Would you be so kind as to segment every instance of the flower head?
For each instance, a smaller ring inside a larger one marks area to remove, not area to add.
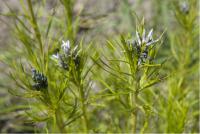
[[[62,40],[62,44],[61,47],[62,51],[66,54],[69,54],[70,50],[70,41],[68,39],[66,42]]]
[[[184,1],[180,3],[180,8],[181,12],[185,13],[183,14],[188,14],[190,9],[189,10],[189,5],[187,1]]]
[[[154,40],[153,37],[153,30],[152,28],[146,37],[146,33],[144,29],[142,34],[141,36],[137,30],[136,31],[136,40],[134,40],[135,43],[133,44],[136,44],[138,46],[143,46],[141,45],[149,46],[154,44],[160,40],[158,39]]]
[[[52,55],[52,59],[54,59],[58,60],[59,58],[59,53],[54,54]]]
[[[41,73],[38,71],[34,69],[32,69],[32,78],[35,83],[33,86],[33,88],[35,88],[37,90],[43,89],[48,87],[48,83],[46,75],[45,77],[43,73]]]
[[[80,63],[80,59],[79,55],[78,46],[76,46],[72,49],[71,49],[69,40],[65,41],[67,42],[63,41],[62,42],[61,47],[61,51],[56,53],[57,54],[53,54],[52,57],[53,60],[57,61],[59,66],[66,70],[69,70],[70,62],[73,61],[75,65],[75,67],[79,67],[78,66]]]
[[[145,28],[142,33],[139,33],[136,29],[136,37],[132,44],[133,47],[136,51],[138,58],[138,65],[139,65],[145,62],[149,57],[148,54],[149,56],[149,47],[152,46],[157,43],[160,39],[161,38],[159,38],[155,40],[153,38],[153,30],[152,28],[146,36],[146,33]]]

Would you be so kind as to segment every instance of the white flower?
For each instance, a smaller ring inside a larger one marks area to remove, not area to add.
[[[136,39],[139,47],[140,45],[141,47],[141,41],[140,36],[137,30],[136,33]]]
[[[57,53],[55,54],[53,54],[51,58],[54,59],[58,60],[59,58],[59,54]]]
[[[66,42],[62,40],[62,43],[61,48],[64,53],[68,54],[70,49],[70,41],[68,39]]]
[[[151,29],[146,39],[146,42],[152,41],[153,39],[152,34],[153,36],[153,29]]]
[[[78,67],[80,63],[80,59],[79,55],[80,49],[78,52],[78,45],[77,45],[71,49],[70,42],[68,39],[65,43],[65,41],[62,41],[61,47],[61,51],[56,53],[57,54],[53,54],[51,57],[51,59],[55,61],[59,66],[66,70],[68,70],[70,65],[69,66],[71,58],[73,61],[74,59],[75,66]]]
[[[160,38],[159,38],[155,40],[154,41],[152,34],[153,36],[153,29],[151,29],[146,39],[146,46],[150,46],[150,45],[154,44],[160,40]]]
[[[141,36],[137,30],[136,33],[136,43],[139,47],[140,46],[144,44],[146,45],[144,46],[149,46],[153,44],[154,44],[160,40],[160,38],[155,40],[153,38],[153,29],[151,29],[146,37],[146,34],[145,29],[142,34]]]
[[[153,40],[147,43],[146,46],[150,46],[150,45],[154,44],[160,40],[158,38],[157,40]]]
[[[138,65],[139,65],[144,62],[149,58],[148,51],[149,53],[149,46],[153,45],[158,42],[161,38],[161,35],[158,39],[154,40],[153,37],[153,30],[152,28],[146,36],[146,32],[144,28],[142,33],[139,33],[136,29],[136,38],[137,39],[133,40],[133,44],[132,44],[135,49],[136,49],[138,56],[139,54]]]
[[[188,1],[182,1],[184,2],[180,3],[180,9],[183,13],[188,14],[190,9]]]

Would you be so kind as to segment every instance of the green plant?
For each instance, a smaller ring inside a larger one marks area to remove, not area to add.
[[[151,112],[146,109],[151,108],[139,99],[139,95],[141,95],[141,92],[147,88],[151,87],[156,84],[165,79],[165,77],[161,75],[159,71],[163,64],[156,63],[155,59],[158,49],[157,44],[159,44],[162,34],[158,39],[154,40],[153,37],[153,29],[146,36],[144,25],[144,19],[137,27],[136,33],[136,37],[133,38],[129,35],[126,40],[124,36],[121,36],[120,43],[118,42],[108,41],[107,44],[108,54],[108,55],[104,56],[97,61],[95,61],[97,65],[101,67],[104,70],[109,73],[108,79],[105,79],[103,75],[101,79],[97,79],[107,88],[104,92],[108,95],[112,96],[125,108],[127,112],[132,118],[131,124],[132,132],[136,134],[138,127],[137,128],[138,120],[138,112],[141,110],[146,115],[147,119]],[[148,122],[146,119],[145,128]],[[104,81],[108,81],[109,78],[109,83]],[[102,95],[106,95],[103,92]],[[105,54],[105,50],[103,50],[103,51]],[[122,84],[120,87],[120,83]]]
[[[189,120],[189,115],[193,115],[196,111],[198,95],[194,95],[198,92],[197,89],[199,86],[196,80],[199,76],[194,73],[198,71],[198,52],[194,50],[198,48],[198,40],[197,42],[198,33],[196,30],[198,26],[196,21],[197,13],[197,1],[193,0],[189,1],[185,0],[186,1],[173,1],[173,7],[174,13],[177,23],[177,28],[176,32],[169,31],[171,49],[171,53],[174,59],[173,64],[170,69],[171,69],[173,73],[171,77],[174,77],[169,79],[168,80],[169,93],[168,98],[168,110],[167,112],[168,124],[166,132],[184,132],[185,127],[189,122],[192,123],[194,119]],[[175,124],[179,124],[178,126],[174,127]],[[193,99],[190,98],[193,93]],[[189,84],[188,81],[192,81]],[[187,103],[191,101],[193,103]],[[192,84],[193,86],[189,85]],[[173,123],[172,121],[173,118]]]
[[[14,18],[14,23],[13,32],[18,41],[21,43],[19,50],[13,51],[21,57],[19,59],[17,56],[15,61],[5,60],[5,62],[11,69],[9,76],[15,83],[15,88],[9,85],[5,86],[9,89],[9,92],[17,96],[29,99],[26,104],[28,109],[24,110],[29,122],[44,122],[44,131],[57,132],[67,132],[67,126],[69,125],[77,119],[83,116],[84,120],[85,128],[86,133],[88,130],[88,125],[86,109],[86,101],[90,88],[88,83],[87,85],[88,75],[91,69],[84,68],[87,60],[86,50],[90,48],[90,43],[87,48],[83,50],[82,40],[79,44],[64,42],[60,47],[60,40],[53,41],[51,36],[49,36],[53,21],[53,17],[50,17],[46,30],[42,29],[34,12],[32,2],[27,0],[27,7],[23,1],[20,1],[24,12],[23,17],[19,16],[10,8],[11,14],[5,14],[6,16],[10,16]],[[77,26],[73,28],[72,19],[72,13],[73,2],[68,0],[60,2],[64,5],[67,17],[67,30],[63,32],[71,41],[75,41],[76,31]],[[62,51],[54,53],[55,47]],[[52,59],[58,55],[57,59]],[[72,50],[73,46],[77,47]],[[72,5],[68,4],[70,1]],[[62,68],[59,68],[60,64]]]
[[[90,11],[90,7],[94,8],[91,3],[85,3],[85,7],[79,4],[83,1],[69,0],[63,0],[51,2],[45,0],[34,2],[30,0],[20,0],[20,10],[13,10],[7,2],[5,3],[10,12],[5,13],[1,13],[1,17],[5,17],[9,19],[5,24],[11,28],[11,37],[8,41],[8,46],[0,50],[0,61],[3,61],[3,66],[0,65],[1,76],[0,83],[0,96],[7,96],[4,98],[0,99],[0,132],[20,132],[71,133],[75,132],[94,133],[111,133],[115,132],[120,133],[147,133],[162,132],[171,133],[198,132],[199,110],[198,90],[199,86],[198,79],[198,59],[199,61],[198,45],[199,27],[197,19],[198,15],[198,0],[177,0],[159,1],[161,0],[149,1],[135,0],[133,6],[128,0],[102,3],[106,8],[110,3],[114,3],[114,7],[110,10],[101,14],[96,12],[93,15]],[[144,25],[144,19],[141,20],[136,14],[140,16],[147,16],[146,21],[146,25]],[[145,13],[146,9],[151,12],[149,17]],[[12,95],[5,94],[7,90]],[[135,31],[133,34],[128,32]],[[136,24],[136,28],[132,26]]]

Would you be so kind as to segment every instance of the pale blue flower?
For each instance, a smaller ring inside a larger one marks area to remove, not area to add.
[[[66,42],[62,40],[62,44],[61,47],[62,51],[66,54],[69,54],[70,50],[70,41],[68,39]]]
[[[80,63],[80,59],[79,54],[80,51],[78,51],[78,46],[75,46],[75,47],[71,49],[70,42],[68,39],[66,42],[62,40],[61,49],[61,51],[56,53],[57,54],[54,54],[50,57],[55,61],[56,61],[59,66],[66,70],[68,70],[70,65],[69,66],[71,57],[74,62],[76,67],[78,67]]]
[[[53,54],[51,58],[57,60],[59,59],[59,53],[55,53],[57,54]]]
[[[188,1],[184,1],[180,3],[180,9],[183,13],[188,14],[190,9]]]
[[[135,40],[134,40],[132,45],[136,50],[138,58],[138,65],[142,64],[143,63],[149,58],[148,53],[149,55],[149,46],[156,44],[160,39],[162,37],[157,38],[159,39],[154,40],[153,37],[153,30],[152,28],[146,36],[146,30],[144,29],[142,33],[139,33],[136,29],[136,36]]]

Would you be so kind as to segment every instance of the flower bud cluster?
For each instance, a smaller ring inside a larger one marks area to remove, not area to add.
[[[138,58],[138,65],[142,64],[142,63],[146,62],[146,61],[149,57],[149,55],[150,47],[157,43],[160,39],[158,39],[154,40],[153,37],[153,30],[152,28],[148,34],[147,36],[145,30],[145,28],[142,33],[141,35],[137,30],[136,33],[136,38],[133,42],[132,45],[132,49],[133,47],[136,51]]]
[[[52,58],[56,60],[57,61],[59,66],[66,70],[69,70],[69,66],[71,59],[74,63],[76,68],[77,67],[78,67],[80,63],[80,58],[78,54],[77,47],[79,46],[74,47],[76,48],[71,49],[69,40],[65,41],[67,42],[63,41],[62,40],[61,51],[53,55]]]
[[[44,89],[48,87],[48,83],[46,75],[45,77],[44,74],[43,74],[38,71],[34,69],[32,69],[32,78],[35,83],[33,86],[33,88],[37,90]]]

